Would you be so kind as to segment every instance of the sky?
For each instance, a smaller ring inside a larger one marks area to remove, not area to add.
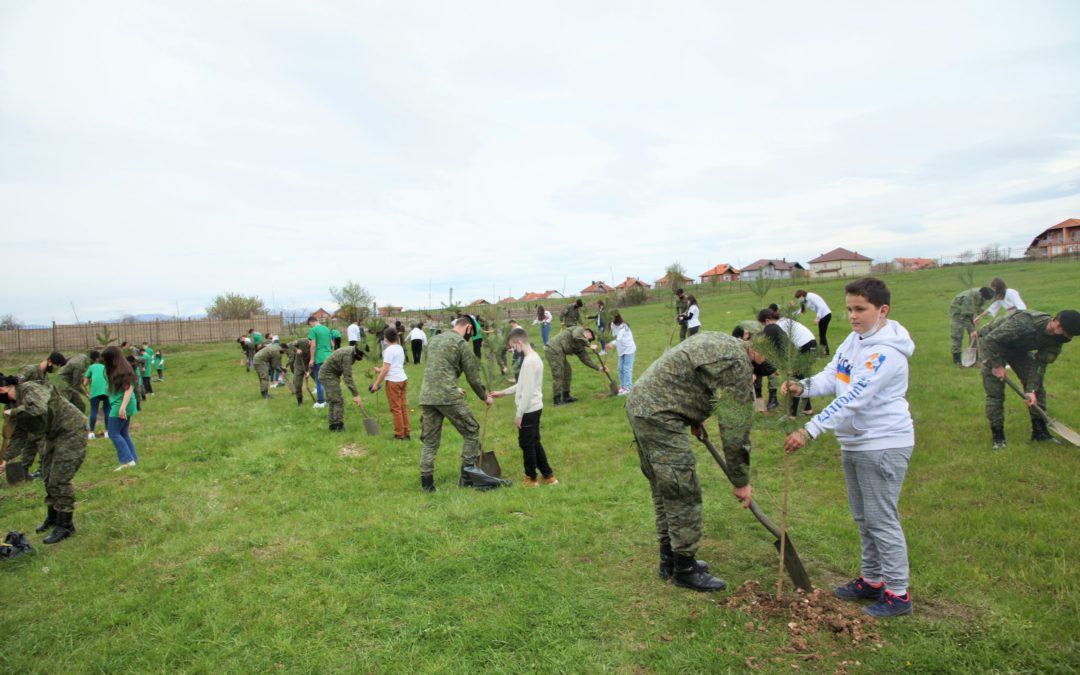
[[[1063,2],[650,2],[236,2],[31,2],[0,0],[0,238],[7,281],[0,311],[28,323],[103,320],[136,313],[197,314],[223,291],[257,295],[275,309],[333,307],[329,288],[358,281],[382,304],[423,307],[453,300],[466,302],[550,289],[574,293],[595,280],[656,279],[675,261],[694,276],[722,262],[741,266],[760,258],[809,259],[841,245],[883,262],[898,256],[938,257],[995,244],[1023,247],[1043,229],[1080,214],[1080,3]]]

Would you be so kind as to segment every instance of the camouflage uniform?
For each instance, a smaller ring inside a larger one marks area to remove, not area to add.
[[[568,328],[576,326],[580,323],[580,312],[576,304],[570,304],[564,309],[560,315],[560,321],[563,328]]]
[[[254,364],[253,360],[255,355],[256,350],[255,343],[249,338],[245,338],[240,344],[242,351],[244,352],[246,364],[246,369],[249,373]]]
[[[24,469],[29,473],[36,458],[44,454],[45,438],[45,428],[41,420],[31,417],[24,417],[20,423],[13,414],[11,418],[14,422],[14,428],[4,454],[4,461],[10,463],[21,463]],[[21,368],[18,373],[21,382],[39,382],[51,386],[46,374],[40,369],[39,364],[31,364]]]
[[[271,369],[276,369],[280,367],[281,359],[281,348],[279,343],[270,343],[263,347],[254,357],[254,367],[258,376],[260,385],[260,391],[263,397],[268,397],[269,379]]]
[[[307,370],[310,359],[310,341],[306,338],[300,338],[289,347],[292,352],[292,357],[290,361],[290,367],[293,374],[294,393],[299,403],[303,402],[304,380],[307,375]]]
[[[1024,392],[1035,392],[1039,405],[1046,411],[1046,394],[1043,383],[1046,367],[1057,359],[1064,344],[1070,341],[1070,337],[1047,334],[1046,326],[1054,317],[1042,312],[1021,310],[1008,317],[1000,323],[993,326],[980,341],[983,386],[986,393],[985,411],[992,430],[995,434],[1004,433],[1004,383],[992,374],[991,369],[1009,364],[1020,380]],[[1029,410],[1034,430],[1045,430],[1045,423],[1035,410]]]
[[[975,330],[974,317],[981,311],[984,300],[981,295],[979,288],[973,288],[956,295],[950,305],[949,311],[951,324],[950,329],[951,346],[953,354],[960,354],[962,350],[964,334],[968,335]]]
[[[74,492],[71,480],[83,462],[86,453],[88,424],[86,416],[66,400],[63,395],[47,382],[30,381],[19,384],[16,393],[16,406],[11,409],[11,417],[16,419],[20,428],[31,423],[41,429],[45,440],[45,449],[42,456],[42,476],[46,489],[46,504],[59,512],[73,512],[75,503]]]
[[[463,437],[462,456],[462,466],[474,466],[480,452],[479,427],[475,417],[458,390],[458,379],[463,372],[471,388],[482,399],[487,399],[487,392],[481,380],[479,364],[466,341],[455,331],[447,331],[436,336],[429,342],[427,361],[419,399],[422,413],[421,424],[422,453],[420,463],[421,476],[433,476],[435,461],[441,441],[443,420],[447,418]]]
[[[684,315],[688,312],[690,305],[688,296],[684,295],[682,297],[676,296],[675,303],[675,308],[677,320],[678,322],[678,317]],[[679,334],[680,342],[686,339],[688,328],[687,323],[679,321]]]
[[[85,415],[87,411],[87,404],[84,394],[82,383],[88,368],[91,364],[91,360],[87,354],[77,354],[69,359],[64,367],[60,370],[57,386],[62,395]]]
[[[568,355],[576,355],[586,367],[599,371],[601,367],[593,361],[591,357],[590,341],[584,335],[585,328],[576,326],[562,331],[549,342],[547,350],[547,359],[552,373],[553,389],[553,395],[557,398],[569,395],[572,377],[572,370],[567,359]]]
[[[354,397],[359,395],[359,391],[353,379],[353,365],[356,360],[356,348],[352,346],[346,346],[332,352],[322,364],[318,378],[324,389],[328,405],[328,421],[331,426],[344,425],[344,400],[340,384],[342,378]]]
[[[657,537],[661,546],[669,544],[676,555],[693,557],[701,539],[701,491],[696,474],[695,461],[686,426],[702,426],[716,408],[723,448],[736,488],[749,484],[749,437],[753,395],[751,380],[752,369],[745,342],[716,332],[705,332],[665,353],[645,371],[627,397],[626,412],[637,443],[641,469],[650,484],[656,520]]]

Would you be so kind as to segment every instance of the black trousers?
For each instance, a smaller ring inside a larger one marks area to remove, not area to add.
[[[472,343],[475,356],[479,359],[482,355],[482,339],[480,340],[474,340]]]
[[[804,399],[793,397],[791,401],[791,405],[790,416],[797,416],[800,405],[800,401],[802,401],[804,410],[812,410],[811,400],[809,397]],[[812,340],[799,348],[799,352],[803,354],[813,351],[816,352],[817,346],[816,341]],[[793,376],[797,381],[802,379],[806,376],[801,373],[794,373]]]
[[[524,414],[518,436],[519,446],[523,453],[524,468],[526,475],[534,479],[537,477],[537,468],[544,477],[553,476],[553,471],[548,463],[547,456],[540,439],[540,420],[543,409]]]
[[[423,347],[423,340],[415,339],[411,341],[411,346],[414,364],[418,364],[420,363]]]
[[[335,350],[341,348],[342,337],[334,337],[333,340]]]
[[[145,376],[142,378],[144,391],[148,394],[152,394],[153,392],[151,381],[151,376]]]
[[[827,333],[831,318],[831,313],[818,320],[819,345],[823,348],[825,354],[829,356],[829,347],[827,337]]]

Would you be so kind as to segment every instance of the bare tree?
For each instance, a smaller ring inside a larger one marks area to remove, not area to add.
[[[12,330],[20,328],[21,324],[13,314],[5,314],[0,317],[0,330]]]

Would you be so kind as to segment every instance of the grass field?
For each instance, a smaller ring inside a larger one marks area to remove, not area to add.
[[[324,412],[297,406],[283,388],[263,402],[235,344],[167,349],[168,373],[133,426],[140,466],[115,474],[116,454],[108,440],[94,440],[76,480],[78,533],[55,547],[37,546],[36,554],[0,563],[5,590],[1,671],[390,672],[717,672],[746,670],[748,657],[764,672],[1071,672],[1080,669],[1080,497],[1080,448],[1028,443],[1029,427],[1019,399],[1007,399],[1009,448],[991,452],[978,369],[954,369],[948,349],[947,302],[963,287],[954,269],[890,277],[895,318],[907,326],[916,342],[909,393],[918,440],[901,502],[911,556],[914,615],[879,625],[883,644],[853,647],[823,635],[815,643],[819,661],[781,652],[787,641],[786,619],[778,617],[749,632],[745,615],[723,606],[724,595],[698,595],[657,581],[651,505],[619,399],[606,398],[606,379],[575,367],[575,405],[545,409],[542,431],[560,486],[477,493],[455,487],[461,438],[447,425],[436,473],[438,493],[426,496],[418,488],[420,367],[409,366],[414,441],[392,443],[389,416],[382,401],[382,438],[366,437],[356,408],[347,410],[347,434],[327,434]],[[857,573],[859,546],[847,509],[838,446],[831,435],[795,455],[790,515],[791,536],[817,585],[828,587]],[[698,463],[705,496],[703,557],[732,589],[747,580],[775,584],[778,563],[768,535],[736,504],[720,471],[703,452]],[[1019,290],[1030,307],[1052,312],[1079,303],[1080,265],[1016,263],[976,268],[978,284],[997,274]],[[779,445],[789,422],[759,415],[753,435],[755,496],[769,514],[779,514],[783,457]],[[1052,415],[1080,428],[1080,345],[1068,345],[1046,376]],[[638,343],[637,374],[664,350],[671,324],[669,310],[653,305],[625,310]],[[0,490],[0,528],[30,532],[43,518],[42,487],[37,482]],[[511,400],[503,399],[493,407],[488,438],[509,477],[521,478]],[[702,302],[703,329],[727,331],[749,314],[757,299],[745,292],[716,295]],[[833,345],[846,335],[841,281],[815,284],[834,311]],[[5,356],[3,370],[37,355]],[[785,302],[794,289],[784,288],[769,299]]]

